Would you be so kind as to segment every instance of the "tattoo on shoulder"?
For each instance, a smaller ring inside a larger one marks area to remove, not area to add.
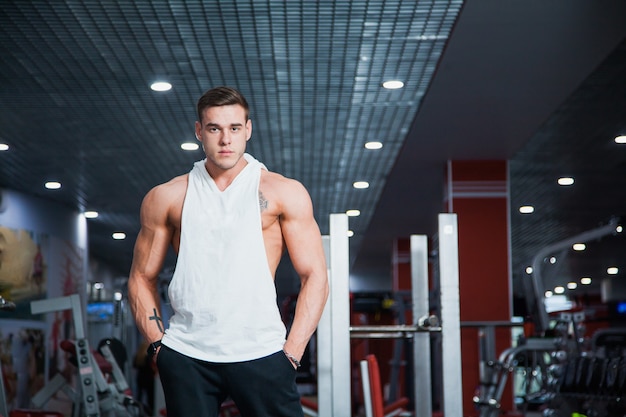
[[[268,206],[268,202],[261,191],[259,191],[259,204],[261,212],[267,210]]]
[[[164,333],[164,330],[162,326],[162,322],[163,322],[162,318],[158,316],[157,311],[156,309],[153,309],[153,316],[150,316],[149,319],[150,320],[152,321],[153,319],[156,323],[158,328],[161,333]]]

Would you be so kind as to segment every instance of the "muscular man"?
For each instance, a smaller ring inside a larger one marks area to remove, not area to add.
[[[128,286],[130,303],[139,330],[152,345],[164,391],[168,417],[217,416],[222,402],[228,397],[232,398],[243,416],[290,417],[303,415],[295,382],[296,371],[306,346],[318,323],[328,295],[327,272],[319,228],[314,219],[311,200],[305,188],[298,182],[273,172],[245,152],[252,130],[247,101],[236,89],[219,87],[208,91],[198,100],[195,132],[205,151],[206,159],[195,163],[191,172],[154,188],[145,196],[141,209],[141,229],[137,238]],[[302,282],[294,318],[288,337],[277,307],[274,275],[285,249]],[[157,287],[157,279],[170,243],[178,255],[176,269],[169,287],[169,296],[174,313],[167,329],[162,325]]]

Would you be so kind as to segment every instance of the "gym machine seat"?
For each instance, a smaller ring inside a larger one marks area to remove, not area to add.
[[[402,397],[387,405],[384,405],[383,392],[380,375],[380,371],[376,357],[372,354],[368,354],[365,359],[360,361],[362,386],[364,397],[366,417],[381,417],[404,416],[410,416],[413,414],[405,409],[409,402],[409,398]]]
[[[309,416],[314,417],[318,416],[318,404],[314,401],[307,398],[302,397],[300,401],[301,401],[301,405],[305,416]]]

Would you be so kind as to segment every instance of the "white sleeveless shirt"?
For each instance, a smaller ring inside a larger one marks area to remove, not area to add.
[[[220,191],[205,167],[205,161],[197,161],[190,173],[182,212],[180,245],[176,268],[168,290],[171,306],[174,312],[162,341],[167,346],[187,356],[211,362],[236,362],[257,359],[281,350],[285,342],[286,330],[277,307],[275,283],[269,268],[264,243],[259,202],[259,184],[261,171],[265,166],[249,155],[244,154],[248,163],[235,179],[224,191]]]

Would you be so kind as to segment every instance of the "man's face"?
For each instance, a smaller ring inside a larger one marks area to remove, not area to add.
[[[246,119],[246,113],[244,108],[238,105],[226,105],[228,106],[209,107],[203,113],[203,117],[201,121],[196,123],[196,135],[198,139],[202,144],[209,163],[222,170],[227,170],[235,166],[245,152],[247,142],[250,138],[252,129],[251,120]]]

